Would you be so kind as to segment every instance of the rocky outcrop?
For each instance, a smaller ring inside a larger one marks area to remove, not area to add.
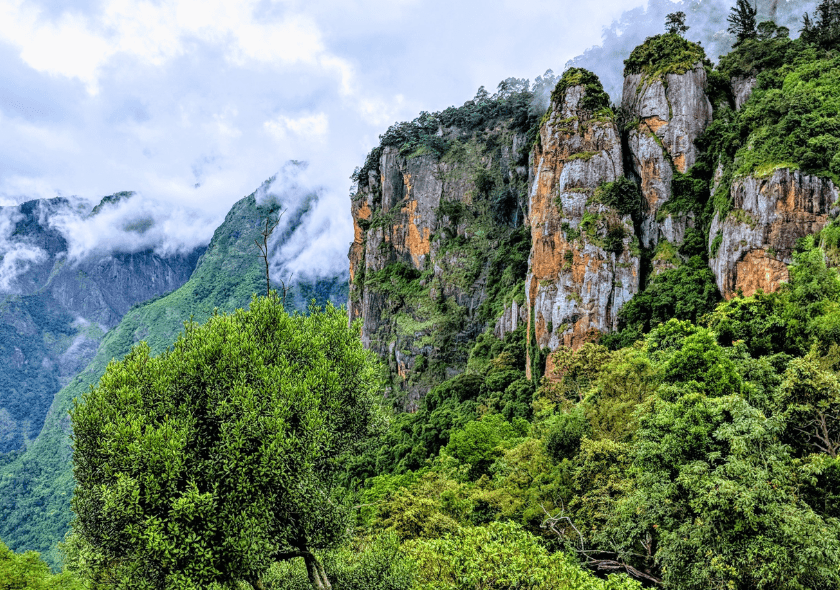
[[[488,321],[479,317],[478,310],[487,297],[486,285],[488,265],[501,236],[513,231],[518,221],[500,219],[499,203],[511,198],[513,215],[519,215],[519,202],[524,203],[526,170],[518,161],[525,134],[509,129],[504,122],[476,137],[453,128],[444,132],[454,147],[443,157],[429,152],[402,156],[397,148],[389,146],[382,148],[376,170],[360,180],[351,205],[355,234],[349,251],[351,282],[348,310],[351,320],[363,319],[362,342],[387,362],[393,388],[405,396],[404,407],[412,410],[436,379],[424,376],[429,367],[450,376],[464,370],[470,342],[486,329]],[[500,327],[501,335],[510,330]]]
[[[20,449],[40,431],[54,395],[91,361],[106,331],[116,326],[133,305],[176,289],[188,280],[205,248],[198,248],[191,253],[162,256],[151,250],[131,253],[93,251],[79,259],[69,260],[69,242],[53,221],[55,216],[67,214],[73,206],[67,199],[57,198],[30,201],[14,206],[0,208],[0,239],[3,251],[0,256],[0,358],[6,360],[0,368],[0,453]],[[130,197],[131,193],[120,193],[104,199],[89,215],[94,216],[105,206]],[[88,211],[75,211],[80,217]]]
[[[499,340],[504,339],[506,334],[514,332],[522,324],[527,323],[528,317],[528,308],[524,305],[519,305],[514,299],[510,305],[505,308],[502,314],[497,321],[494,330],[494,334]]]
[[[623,175],[621,144],[618,128],[610,116],[596,115],[580,106],[586,92],[585,86],[572,86],[550,108],[550,113],[540,130],[540,143],[534,153],[534,178],[529,197],[529,220],[532,238],[532,247],[526,284],[526,299],[529,310],[529,334],[534,334],[537,347],[554,349],[561,345],[576,347],[616,327],[618,309],[637,292],[639,284],[639,257],[631,248],[635,235],[632,218],[599,201],[597,189],[601,184],[614,181]]]
[[[731,188],[732,209],[723,217],[716,213],[710,231],[710,265],[714,272],[719,289],[727,300],[739,292],[748,297],[759,289],[768,292],[776,290],[779,284],[788,279],[787,265],[791,263],[793,250],[797,239],[820,231],[837,212],[833,210],[838,197],[838,190],[830,180],[806,175],[797,170],[782,168],[765,177],[748,176],[734,181]]]
[[[660,215],[660,209],[672,198],[671,186],[674,170],[684,173],[697,161],[697,149],[694,143],[711,121],[713,108],[706,94],[706,71],[699,62],[694,68],[682,74],[669,74],[663,78],[650,78],[643,74],[632,74],[625,77],[621,108],[638,122],[629,131],[627,140],[634,174],[639,178],[647,206],[645,217],[641,224],[640,241],[644,248],[653,248],[661,238],[679,244],[686,229],[692,225],[693,218],[683,215],[668,219],[672,215]]]
[[[753,73],[752,75],[740,76],[736,76],[731,79],[731,88],[735,103],[736,110],[739,110],[749,99],[757,83],[757,77]]]

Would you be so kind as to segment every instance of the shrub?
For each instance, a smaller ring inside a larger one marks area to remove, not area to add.
[[[624,75],[644,74],[648,77],[661,77],[668,74],[682,74],[694,68],[698,63],[703,64],[708,62],[705,52],[701,46],[685,39],[677,33],[667,33],[647,38],[644,43],[634,49],[630,56],[624,62]]]

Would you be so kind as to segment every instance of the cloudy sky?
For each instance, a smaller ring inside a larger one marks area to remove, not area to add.
[[[324,186],[323,206],[342,256],[351,237],[348,200],[349,176],[389,124],[469,100],[481,84],[491,88],[508,76],[533,78],[550,68],[561,72],[566,61],[599,41],[602,27],[634,5],[625,1],[519,0],[478,1],[426,0],[256,0],[76,0],[0,0],[0,205],[56,195],[77,196],[91,200],[122,190],[134,190],[163,207],[186,211],[197,240],[207,240],[232,203],[255,189],[291,158],[311,161],[309,177]]]

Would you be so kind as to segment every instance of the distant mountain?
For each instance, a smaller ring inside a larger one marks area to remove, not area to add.
[[[215,234],[188,281],[175,291],[130,309],[115,328],[105,335],[92,361],[55,396],[40,434],[25,450],[0,457],[0,529],[0,539],[16,551],[33,549],[41,552],[47,560],[55,565],[60,559],[55,546],[66,534],[71,519],[70,500],[74,484],[71,461],[69,410],[77,397],[98,380],[111,360],[125,355],[133,345],[142,340],[146,341],[155,353],[161,352],[174,342],[186,320],[205,321],[215,310],[228,311],[248,306],[253,294],[265,291],[264,263],[258,256],[254,242],[260,235],[260,224],[269,210],[257,204],[255,193],[237,202]],[[286,308],[304,310],[313,297],[320,305],[329,301],[341,305],[347,301],[348,279],[346,274],[322,279],[298,280],[289,285]],[[313,199],[305,199],[302,204],[288,207],[284,220],[288,220],[273,241],[275,249],[292,236],[310,210]]]
[[[0,207],[0,227],[7,234],[2,236],[2,260],[0,264],[0,454],[21,449],[40,432],[54,395],[91,361],[105,332],[114,327],[133,305],[174,290],[187,281],[205,247],[199,247],[186,254],[161,255],[150,249],[133,252],[91,250],[80,258],[70,259],[68,237],[59,228],[55,219],[69,215],[79,218],[96,216],[105,208],[130,197],[133,193],[119,193],[104,198],[89,214],[78,210],[65,198],[33,200],[14,207]]]

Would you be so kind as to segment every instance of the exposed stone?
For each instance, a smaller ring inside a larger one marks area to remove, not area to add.
[[[740,109],[750,97],[757,82],[757,77],[754,75],[749,75],[747,76],[736,76],[731,79],[731,86],[735,102],[736,111]]]
[[[528,314],[527,313],[527,306],[523,305],[521,306],[514,300],[503,312],[497,321],[494,330],[494,335],[500,339],[504,339],[505,335],[515,331],[521,323],[527,323]]]
[[[479,143],[470,144],[475,151],[469,158],[469,163],[454,158],[441,160],[436,155],[428,154],[405,158],[395,147],[384,147],[380,158],[378,174],[360,185],[351,202],[355,233],[349,252],[351,281],[348,309],[351,321],[360,317],[363,321],[361,338],[364,345],[386,361],[394,386],[403,391],[405,409],[412,411],[428,389],[429,383],[416,383],[412,379],[421,356],[432,362],[451,352],[435,350],[424,342],[439,327],[424,314],[416,300],[409,303],[365,285],[359,278],[362,268],[364,277],[369,277],[394,263],[400,263],[425,274],[420,283],[431,308],[441,297],[451,301],[465,312],[466,318],[462,331],[455,336],[456,342],[469,342],[487,327],[477,316],[478,307],[487,298],[483,273],[469,285],[451,279],[452,275],[461,273],[475,262],[458,251],[441,251],[442,234],[469,239],[465,222],[451,220],[437,211],[443,201],[457,201],[471,208],[477,193],[474,178],[479,167],[499,172],[507,185],[524,184],[525,170],[517,171],[516,159],[525,139],[524,134],[511,133],[501,126],[493,131],[501,138],[498,152],[483,153]],[[498,326],[499,334],[515,329],[520,316],[513,317],[509,311],[506,324]],[[466,135],[455,128],[440,131],[443,137],[454,140]],[[456,374],[463,371],[463,366],[446,358],[447,370]]]
[[[700,136],[712,119],[712,106],[706,94],[706,74],[704,66],[698,63],[693,69],[683,74],[667,74],[665,80],[645,78],[644,74],[634,74],[626,76],[623,89],[622,106],[633,116],[637,116],[642,120],[642,124],[658,136],[679,172],[686,172],[696,161],[697,149],[693,142]]]
[[[723,220],[716,213],[710,231],[710,264],[721,292],[728,300],[740,290],[747,297],[760,288],[767,292],[775,290],[781,282],[788,278],[786,265],[791,263],[793,250],[797,239],[820,231],[826,224],[838,198],[838,190],[830,180],[805,175],[798,171],[785,168],[775,170],[772,175],[760,178],[751,175],[734,181],[731,188],[732,208]],[[714,240],[720,234],[720,246],[713,252]]]
[[[530,189],[529,220],[532,236],[530,270],[526,284],[526,302],[533,313],[529,315],[529,333],[533,329],[538,347],[554,349],[561,345],[577,347],[616,327],[618,310],[637,292],[639,280],[639,258],[631,252],[630,246],[634,233],[632,219],[593,199],[595,190],[600,184],[613,181],[623,175],[621,144],[618,129],[612,120],[598,118],[578,107],[585,91],[582,86],[568,88],[560,104],[554,102],[550,116],[540,130],[541,144],[534,153],[534,181]],[[611,231],[622,231],[621,250],[617,253],[606,250],[605,239]]]
[[[622,106],[631,117],[637,117],[639,122],[628,134],[628,144],[634,173],[640,180],[643,195],[647,204],[646,216],[641,225],[640,243],[646,248],[655,247],[661,237],[679,245],[692,220],[688,217],[661,220],[660,208],[672,197],[671,184],[675,170],[684,173],[697,161],[697,149],[694,143],[712,120],[712,106],[706,94],[706,72],[702,64],[697,64],[693,69],[683,74],[667,74],[664,79],[646,77],[642,74],[626,75],[623,89]]]

